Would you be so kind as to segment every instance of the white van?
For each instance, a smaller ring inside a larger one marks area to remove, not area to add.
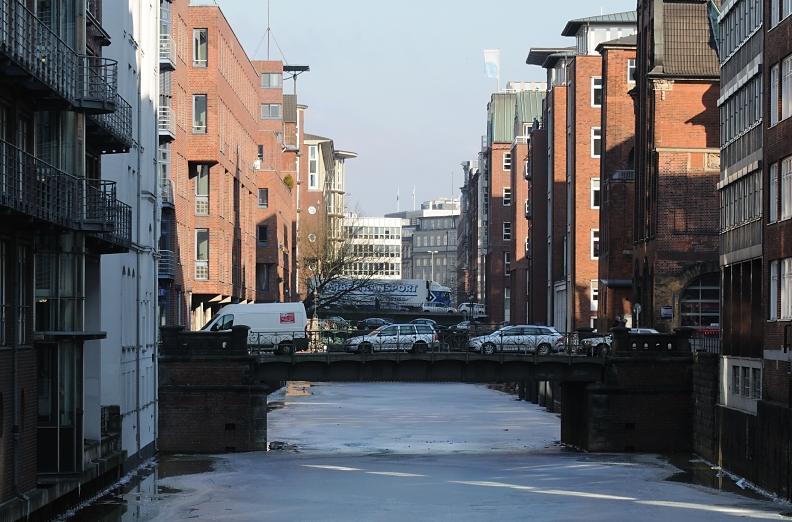
[[[467,302],[465,303],[461,303],[458,307],[459,312],[464,314],[466,318],[473,319],[477,319],[486,317],[486,310],[484,305],[479,303],[471,303]]]
[[[273,351],[280,354],[287,354],[296,351],[305,350],[308,346],[308,338],[306,334],[307,316],[303,303],[238,304],[225,305],[217,313],[201,330],[206,331],[228,331],[235,325],[242,325],[250,327],[248,338],[248,345],[252,350],[267,351]]]

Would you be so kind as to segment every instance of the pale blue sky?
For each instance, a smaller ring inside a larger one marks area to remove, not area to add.
[[[412,205],[412,185],[416,186],[417,203],[434,197],[450,195],[453,172],[454,197],[458,197],[462,161],[475,158],[485,126],[485,107],[496,82],[485,77],[482,51],[486,48],[501,48],[501,84],[508,80],[544,80],[541,68],[525,65],[528,48],[575,44],[572,39],[559,36],[567,20],[587,16],[635,9],[636,0],[422,0],[383,1],[379,0],[272,0],[272,29],[288,64],[308,64],[312,70],[301,76],[298,85],[298,99],[309,107],[306,117],[306,131],[333,138],[338,148],[358,152],[359,158],[347,162],[348,206],[371,216],[396,210],[396,190],[400,187],[402,211]],[[256,58],[266,58],[266,0],[218,0],[248,54]],[[282,58],[273,40],[271,48],[271,59]]]

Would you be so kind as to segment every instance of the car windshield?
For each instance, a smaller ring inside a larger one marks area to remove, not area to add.
[[[378,333],[389,325],[386,324],[378,327],[370,332],[370,335],[374,335],[374,334]]]

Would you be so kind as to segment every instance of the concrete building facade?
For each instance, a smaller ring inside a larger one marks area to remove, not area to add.
[[[401,254],[402,245],[401,234],[402,218],[365,217],[348,214],[344,220],[345,239],[351,247],[353,262],[344,266],[344,275],[351,278],[398,279],[402,278],[401,269],[402,265]]]

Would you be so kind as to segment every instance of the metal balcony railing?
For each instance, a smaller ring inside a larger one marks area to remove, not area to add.
[[[175,204],[174,195],[174,188],[172,179],[166,176],[161,176],[160,181],[160,195],[162,204],[172,206]]]
[[[37,87],[47,89],[58,98],[75,107],[90,112],[110,112],[115,109],[117,89],[117,62],[106,58],[80,55],[20,2],[16,0],[0,0],[0,54],[4,55],[19,69],[27,74],[30,78],[20,77],[20,81],[28,82],[31,78]]]
[[[69,227],[78,211],[77,196],[81,186],[81,180],[62,171],[7,142],[0,140],[0,206],[43,222]]]
[[[90,233],[96,237],[115,245],[127,248],[131,245],[131,207],[119,201],[116,196],[116,182],[107,180],[82,179],[84,187],[81,193],[82,220],[76,227]]]
[[[175,61],[174,56],[175,44],[171,34],[161,34],[159,42],[159,60],[161,69],[166,70],[175,70]]]
[[[161,279],[174,279],[176,268],[176,257],[175,252],[168,250],[159,250],[158,273],[158,277]]]
[[[98,139],[98,143],[105,153],[110,152],[127,152],[132,144],[132,109],[131,105],[119,95],[116,95],[116,111],[108,113],[89,115],[89,119],[101,130],[101,135]]]
[[[167,106],[162,106],[158,108],[158,133],[161,140],[165,141],[169,141],[175,138],[175,113],[171,107]]]

